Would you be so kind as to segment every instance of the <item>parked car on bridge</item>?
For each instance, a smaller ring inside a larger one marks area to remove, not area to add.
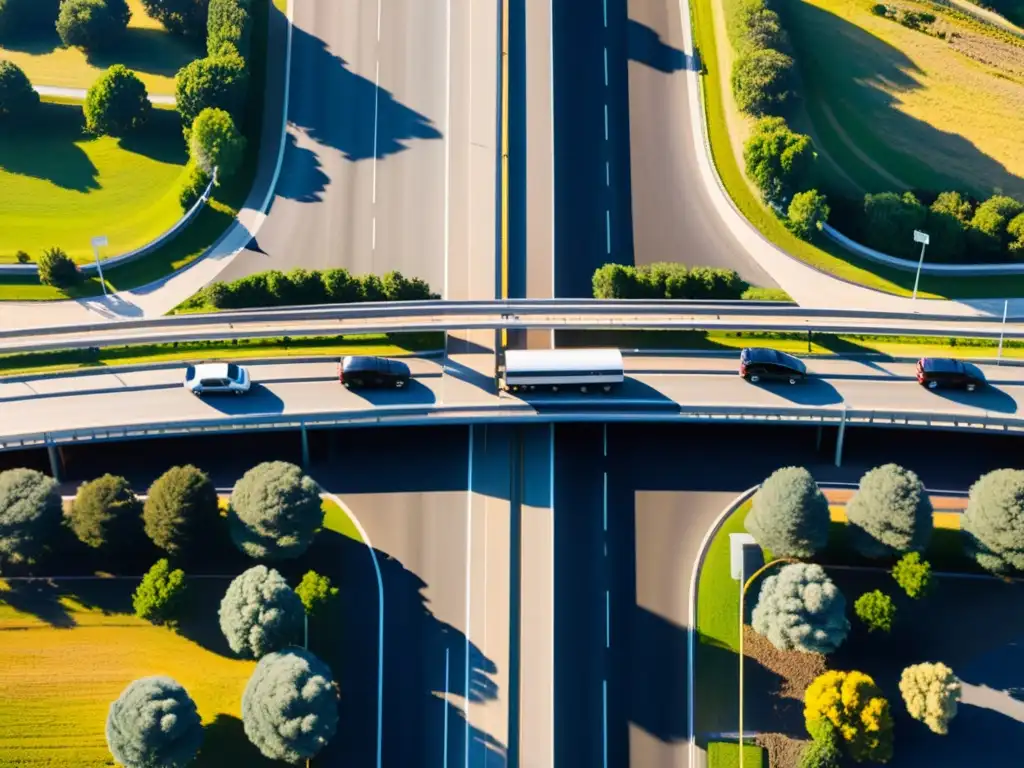
[[[974,364],[960,360],[949,358],[923,358],[918,361],[916,368],[918,382],[929,389],[948,388],[962,388],[970,392],[985,386],[987,382],[983,372]]]
[[[411,375],[409,366],[403,362],[375,356],[346,356],[340,362],[338,368],[339,382],[349,389],[368,388],[404,388],[409,382]]]
[[[807,375],[806,365],[796,357],[770,348],[745,348],[741,351],[739,375],[751,383],[758,383],[764,381],[786,381],[790,384],[796,384],[805,380]]]
[[[250,391],[251,387],[250,376],[245,368],[233,363],[206,363],[187,366],[184,384],[185,388],[189,390],[195,395],[199,396],[210,393],[231,393],[239,396]]]

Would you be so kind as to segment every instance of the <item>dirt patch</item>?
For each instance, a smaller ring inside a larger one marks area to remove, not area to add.
[[[782,734],[771,733],[758,735],[755,739],[755,743],[764,748],[767,754],[769,768],[795,768],[799,763],[800,758],[806,745],[810,743],[809,739],[796,739]]]
[[[803,702],[803,694],[812,681],[828,669],[824,655],[791,651],[781,651],[747,625],[744,629],[745,654],[766,669],[778,676],[780,680],[778,690],[771,692],[780,698],[793,699]]]

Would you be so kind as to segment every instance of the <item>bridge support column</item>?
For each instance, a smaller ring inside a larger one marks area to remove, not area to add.
[[[841,421],[839,425],[838,433],[835,456],[835,466],[840,468],[841,464],[843,444],[845,435],[846,423],[847,421],[845,404],[844,406]]]
[[[50,464],[51,474],[54,480],[59,483],[62,482],[63,468],[63,463],[61,454],[57,446],[48,443],[47,450]]]
[[[301,424],[301,438],[302,460],[302,465],[304,469],[308,469],[310,462],[310,452],[309,447],[308,432],[305,424]]]
[[[823,438],[823,425],[818,425],[816,429],[816,452],[820,452],[822,442]]]

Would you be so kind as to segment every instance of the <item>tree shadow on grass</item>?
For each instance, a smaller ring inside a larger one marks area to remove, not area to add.
[[[61,593],[54,583],[48,580],[9,582],[9,588],[0,592],[0,601],[18,612],[31,615],[55,628],[71,628],[77,625],[77,621],[61,601]]]
[[[182,37],[172,35],[161,28],[128,27],[117,44],[107,51],[88,52],[88,60],[91,65],[105,70],[115,64],[121,64],[133,71],[170,77],[195,58],[205,55],[205,51],[198,45],[190,47]]]
[[[54,28],[44,31],[37,31],[30,35],[21,35],[6,37],[0,42],[2,49],[14,52],[26,53],[33,56],[44,56],[63,46],[62,41]]]
[[[162,109],[153,109],[146,124],[140,129],[119,139],[119,146],[126,151],[141,155],[162,163],[184,166],[188,159],[188,153],[181,129],[180,115],[176,110]]]
[[[195,768],[223,768],[227,766],[244,766],[248,768],[270,768],[283,766],[281,762],[271,760],[263,756],[247,737],[242,720],[237,717],[221,713],[217,715],[214,720],[204,726],[204,738],[202,747],[191,765]]]
[[[32,125],[20,131],[4,131],[0,136],[0,170],[12,174],[37,178],[67,190],[86,192],[99,189],[98,170],[79,144],[90,140],[84,132],[84,121],[80,106],[43,102]]]

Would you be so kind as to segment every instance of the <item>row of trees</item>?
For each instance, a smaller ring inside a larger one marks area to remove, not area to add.
[[[743,0],[733,6],[727,21],[729,36],[737,52],[731,74],[731,87],[740,111],[759,117],[768,114],[777,114],[798,97],[798,78],[790,42],[777,13],[766,0]]]
[[[699,266],[691,267],[676,263],[657,263],[649,265],[635,266],[610,263],[597,268],[592,279],[594,297],[602,299],[717,299],[730,300],[742,298],[749,286],[734,270]]]

